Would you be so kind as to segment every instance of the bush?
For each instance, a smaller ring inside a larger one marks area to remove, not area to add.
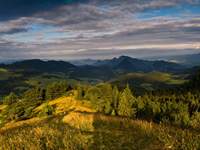
[[[131,91],[129,87],[128,85],[120,95],[119,100],[118,110],[118,114],[121,116],[131,117],[135,117],[135,112],[136,114],[134,107],[133,109],[133,104],[134,104],[136,100],[134,96],[133,96]]]
[[[65,94],[66,94],[66,93],[68,90],[68,86],[67,82],[63,81],[65,82],[55,82],[51,84],[48,85],[46,91],[46,98],[50,100],[51,98],[51,100],[59,97]]]
[[[15,93],[11,92],[10,94],[3,99],[3,103],[7,105],[10,105],[16,102],[17,102],[18,97]]]
[[[191,125],[193,128],[200,129],[200,112],[196,112],[192,115],[191,120]]]
[[[52,106],[47,103],[45,103],[45,105],[42,110],[39,114],[41,116],[46,116],[53,115],[54,111],[55,111],[53,107],[54,106]]]

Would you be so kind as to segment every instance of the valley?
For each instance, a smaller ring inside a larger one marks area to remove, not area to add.
[[[136,59],[129,57],[124,56],[104,61],[97,61],[92,65],[85,65],[77,66],[67,62],[55,61],[29,60],[6,65],[1,64],[1,85],[0,124],[0,144],[3,149],[29,149],[33,147],[37,149],[123,149],[189,149],[198,149],[200,145],[199,140],[199,113],[200,109],[199,96],[199,87],[200,79],[198,67],[193,67],[189,68],[184,65],[162,61],[147,61]]]

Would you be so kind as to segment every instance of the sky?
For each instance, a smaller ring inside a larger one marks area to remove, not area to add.
[[[200,52],[200,0],[0,0],[0,61],[28,59],[46,59],[65,60],[90,58],[95,59],[105,59],[123,55],[127,55],[140,58],[145,57],[149,57],[163,55],[174,55],[196,53]]]

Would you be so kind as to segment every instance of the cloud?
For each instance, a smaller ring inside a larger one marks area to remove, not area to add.
[[[0,3],[0,20],[6,20],[15,19],[21,17],[25,17],[30,16],[36,13],[45,11],[49,10],[49,11],[54,8],[64,5],[76,3],[80,2],[82,0],[41,0],[20,0],[1,0]]]
[[[166,49],[166,53],[171,52],[168,48],[174,49],[183,49],[183,51],[175,51],[178,52],[184,52],[184,49],[194,48],[193,45],[199,44],[200,38],[200,15],[187,12],[188,7],[181,9],[187,5],[199,6],[199,0],[170,0],[166,1],[160,0],[112,0],[83,0],[85,1],[77,0],[76,1],[70,0],[66,1],[62,0],[46,0],[42,1],[37,0],[28,2],[24,0],[4,0],[0,2],[0,55],[5,57],[14,58],[60,58],[66,57],[64,58],[87,56],[108,56],[122,54],[124,53],[145,55],[144,51],[158,54],[160,50]],[[161,10],[177,7],[181,6],[183,3],[184,5],[180,7],[182,16],[169,16],[163,16]],[[150,13],[153,9],[155,11],[160,15],[143,19],[137,17],[139,13]]]
[[[200,3],[199,0],[169,0],[167,1],[159,0],[112,0],[114,1],[108,0],[58,0],[28,0],[1,0],[0,3],[0,20],[10,20],[22,17],[28,17],[32,16],[36,14],[51,12],[61,8],[62,11],[63,6],[74,6],[74,8],[79,5],[81,4],[97,6],[101,6],[105,8],[109,8],[108,7],[114,11],[132,11],[130,12],[142,11],[146,9],[155,9],[159,8],[172,6],[177,5],[181,3],[198,4]],[[76,10],[72,10],[67,14],[69,15],[73,12],[77,12]],[[57,13],[50,13],[55,15],[54,16],[58,17],[60,16],[55,14]]]

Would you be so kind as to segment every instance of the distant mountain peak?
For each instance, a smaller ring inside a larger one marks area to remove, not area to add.
[[[135,59],[129,56],[123,55],[121,56],[120,55],[117,59],[119,60],[128,59]]]
[[[45,61],[38,59],[29,59],[31,60],[26,60],[15,62],[11,64],[6,65],[4,66],[12,70],[24,70],[28,71],[45,72],[65,72],[77,67],[68,62],[62,61],[57,61],[53,60]]]

